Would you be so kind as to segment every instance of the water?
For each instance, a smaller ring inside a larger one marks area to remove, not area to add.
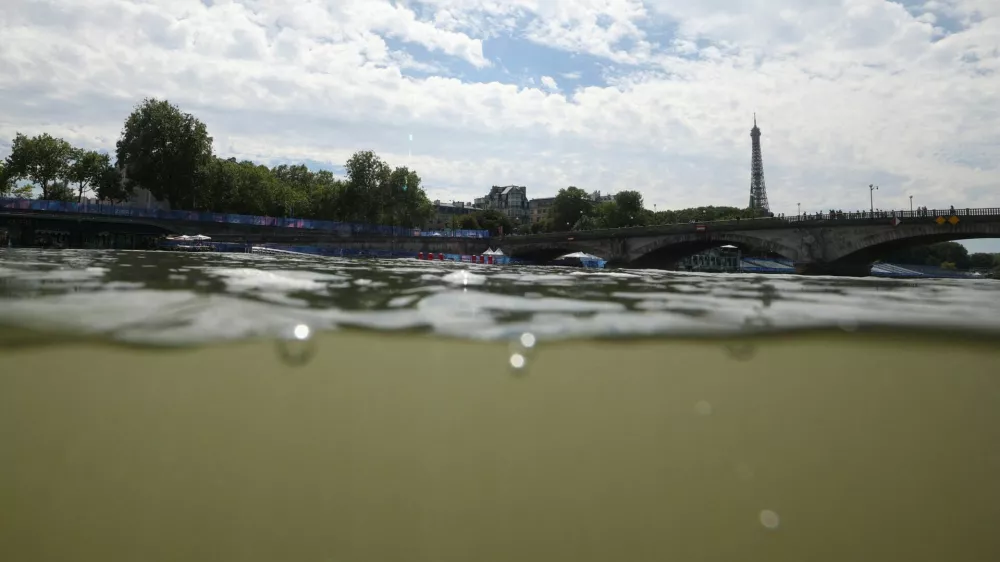
[[[1000,368],[1000,283],[992,281],[910,281],[513,268],[404,261],[355,261],[302,257],[115,252],[2,250],[0,262],[0,560],[546,560],[1000,560]]]
[[[408,260],[357,260],[303,256],[269,256],[245,254],[190,254],[161,252],[8,250],[0,255],[0,296],[4,313],[0,321],[17,335],[27,328],[55,337],[99,336],[123,342],[150,344],[198,344],[251,337],[287,336],[301,323],[316,331],[352,328],[385,331],[429,332],[443,336],[482,340],[510,340],[528,331],[541,340],[598,337],[724,335],[815,328],[853,329],[878,327],[1000,333],[1000,284],[993,280],[923,280],[913,281],[785,276],[688,274],[648,270],[586,270],[566,268],[508,267]]]

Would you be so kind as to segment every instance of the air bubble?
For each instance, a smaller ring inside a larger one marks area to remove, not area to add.
[[[769,530],[774,530],[778,528],[780,522],[778,514],[774,511],[765,509],[760,512],[759,519],[762,525]]]
[[[537,341],[535,335],[529,332],[526,332],[521,335],[519,339],[520,343],[524,348],[529,349],[533,348]]]
[[[525,356],[520,353],[512,353],[509,359],[509,363],[512,368],[516,370],[522,370],[526,364],[526,360]]]
[[[312,334],[311,328],[305,324],[298,324],[292,328],[291,333],[282,338],[277,344],[279,356],[285,364],[296,366],[300,366],[309,362],[315,354],[316,350],[316,346],[315,341],[311,338]]]

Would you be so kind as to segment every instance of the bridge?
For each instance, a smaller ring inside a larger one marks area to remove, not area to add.
[[[732,245],[749,254],[778,255],[794,262],[798,273],[813,274],[867,276],[873,262],[893,251],[907,246],[975,238],[1000,238],[1000,208],[980,208],[866,213],[851,213],[717,221],[506,237],[499,245],[507,255],[528,260],[544,261],[566,253],[582,251],[602,257],[611,264],[637,268],[668,268],[685,257],[719,246]]]
[[[6,229],[14,245],[33,245],[37,235],[50,236],[57,233],[65,247],[109,247],[126,249],[147,247],[159,236],[171,234],[207,234],[217,242],[275,243],[344,249],[459,254],[463,255],[480,254],[489,247],[489,237],[475,237],[476,231],[464,231],[458,237],[425,232],[416,235],[412,229],[332,222],[297,219],[283,219],[207,213],[159,212],[123,207],[112,209],[81,205],[80,211],[74,212],[75,204],[61,204],[36,200],[27,205],[24,200],[17,200],[17,206],[0,199],[0,229]],[[173,218],[177,214],[191,214],[191,219]],[[155,215],[168,213],[172,218],[161,218]],[[44,209],[45,203],[54,206],[54,210]],[[245,222],[226,222],[234,217]],[[269,222],[275,224],[254,224],[254,222]]]

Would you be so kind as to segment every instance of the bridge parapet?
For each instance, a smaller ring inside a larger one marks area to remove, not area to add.
[[[989,237],[1000,237],[1000,208],[980,208],[874,213],[840,213],[794,217],[775,217],[555,233],[505,238],[499,245],[510,256],[525,257],[544,251],[582,251],[598,255],[614,262],[635,264],[647,256],[660,255],[654,263],[668,263],[709,248],[731,244],[749,251],[759,251],[781,255],[801,265],[823,265],[823,271],[842,269],[842,260],[866,260],[887,248],[914,243]],[[858,266],[850,271],[862,271]]]

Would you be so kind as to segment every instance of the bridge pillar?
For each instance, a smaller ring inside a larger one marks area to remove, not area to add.
[[[795,263],[795,270],[797,274],[806,275],[816,275],[839,276],[862,277],[870,276],[871,272],[871,264],[864,262],[812,262],[808,263]]]

